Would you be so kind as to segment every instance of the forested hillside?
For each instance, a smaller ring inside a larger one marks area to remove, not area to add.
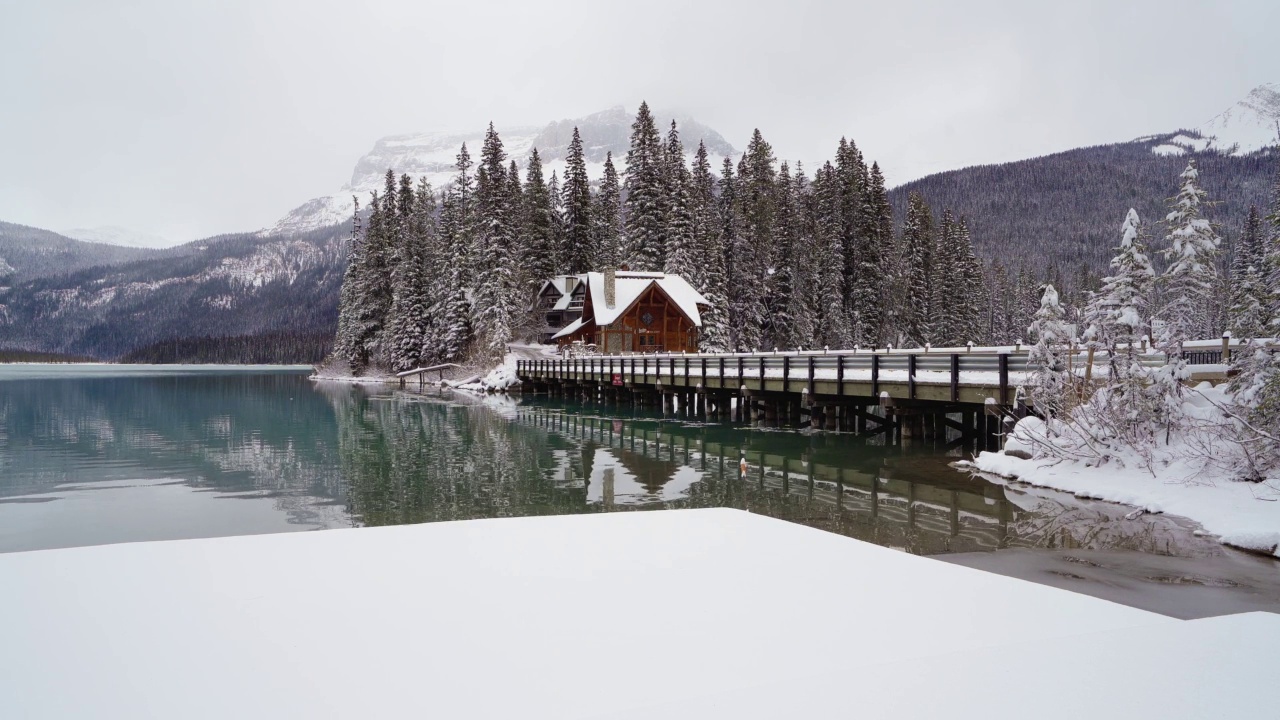
[[[68,274],[38,278],[0,290],[0,345],[37,351],[69,353],[111,360],[137,349],[180,338],[231,337],[287,332],[299,335],[332,334],[336,319],[336,300],[345,252],[344,230],[326,229],[288,238],[228,235],[197,242],[159,257],[85,269]],[[273,362],[305,361],[303,357],[279,355]]]
[[[947,207],[967,220],[978,256],[988,262],[998,260],[1014,271],[1023,266],[1041,276],[1061,277],[1069,283],[1083,262],[1093,274],[1104,274],[1115,247],[1118,222],[1131,207],[1149,222],[1163,218],[1176,187],[1174,180],[1186,165],[1188,156],[1153,153],[1173,135],[1195,136],[1191,130],[1127,143],[1081,148],[1018,162],[973,167],[931,175],[889,191],[896,217],[903,218],[910,193],[920,193],[934,207]],[[1229,250],[1241,233],[1250,205],[1265,207],[1276,161],[1275,154],[1225,155],[1211,151],[1194,153],[1204,188],[1214,203],[1206,207],[1206,217],[1219,225]]]
[[[75,240],[50,231],[0,221],[0,286],[48,276],[75,272],[92,267],[110,265],[136,260],[183,254],[182,249],[160,250],[127,247]]]

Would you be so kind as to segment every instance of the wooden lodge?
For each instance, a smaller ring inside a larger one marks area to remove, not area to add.
[[[561,276],[545,282],[536,300],[544,315],[543,340],[565,346],[578,342],[595,346],[597,352],[604,354],[667,352],[697,352],[702,310],[710,305],[707,300],[680,276],[661,273],[609,269],[603,272],[590,272],[572,276]]]

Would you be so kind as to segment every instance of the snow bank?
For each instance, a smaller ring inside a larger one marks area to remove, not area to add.
[[[1280,557],[1280,487],[1275,483],[1252,483],[1212,477],[1198,462],[1175,460],[1148,470],[1136,458],[1124,464],[1112,463],[1102,467],[1092,467],[1079,462],[1038,459],[1027,460],[996,452],[983,452],[974,460],[973,467],[986,473],[1072,493],[1078,496],[1130,505],[1148,512],[1162,512],[1188,518],[1198,523],[1226,544]],[[1022,421],[1006,442],[1006,448],[1033,452],[1032,432],[1042,432],[1039,425],[1028,424],[1029,418]]]
[[[524,357],[519,353],[513,352],[506,355],[503,364],[496,367],[481,379],[468,381],[450,386],[461,390],[486,393],[505,392],[512,388],[520,385],[520,380],[517,375],[516,362]]]
[[[1118,693],[1173,653],[1131,638],[1176,636],[1185,622],[1066,591],[924,558],[799,525],[728,509],[521,518],[107,546],[0,555],[0,691],[7,718],[290,717],[582,718],[615,715],[659,717],[760,717],[760,712],[689,712],[707,693],[740,694],[771,706],[804,700],[807,712],[765,714],[772,717],[837,717],[849,714],[850,702],[905,702],[908,697],[947,703],[948,712],[933,715],[872,712],[867,717],[991,717],[992,708],[1007,707],[988,674],[1017,656],[1062,663],[1053,643],[1087,633],[1090,658],[1071,673],[1017,672],[1015,686],[1038,681],[1045,701],[1033,713],[1070,707],[1096,692],[1061,692],[1063,678],[1078,678],[1119,647],[1136,654],[1100,682]],[[1254,694],[1218,697],[1237,685],[1217,686],[1220,659],[1253,657],[1236,636],[1219,636],[1212,663],[1181,653],[1181,666],[1205,673],[1164,688],[1174,696],[1195,692],[1202,702],[1272,698],[1278,686],[1253,673],[1238,673]],[[888,697],[879,684],[887,675],[908,686]],[[1153,698],[1145,687],[1128,699],[1136,707]],[[1278,636],[1253,633],[1275,653]],[[674,711],[644,714],[653,703],[667,703]],[[937,672],[900,672],[925,663]],[[919,692],[919,677],[930,677],[929,692]],[[971,688],[958,703],[956,682]]]

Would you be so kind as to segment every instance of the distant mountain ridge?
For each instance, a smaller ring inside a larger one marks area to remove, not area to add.
[[[1093,273],[1104,274],[1118,240],[1118,229],[1129,207],[1138,210],[1151,247],[1165,247],[1160,222],[1168,212],[1168,199],[1177,192],[1178,176],[1192,157],[1197,161],[1202,185],[1214,204],[1206,209],[1206,216],[1217,224],[1224,239],[1223,253],[1228,259],[1251,203],[1265,208],[1279,168],[1280,92],[1272,82],[1253,89],[1245,98],[1198,127],[1144,136],[1128,142],[1072,149],[1026,160],[969,167],[930,175],[893,188],[889,195],[900,224],[910,192],[920,192],[937,214],[946,207],[967,218],[978,255],[1016,270],[1021,266],[1041,274],[1054,270],[1067,278],[1082,261]]]
[[[338,193],[310,200],[286,214],[267,234],[307,231],[350,221],[353,207],[353,195],[366,202],[370,192],[382,189],[384,175],[389,168],[417,179],[425,177],[438,190],[451,183],[455,173],[456,155],[464,142],[474,161],[478,161],[486,127],[470,132],[425,132],[384,137],[376,141],[372,150],[357,161],[350,180]],[[594,180],[601,177],[606,154],[612,151],[614,164],[620,173],[624,170],[633,116],[621,105],[579,118],[555,121],[541,127],[496,127],[508,156],[517,161],[523,174],[531,150],[537,147],[547,178],[554,172],[564,177],[565,154],[574,126],[578,127],[583,143],[588,173]],[[718,168],[721,158],[735,154],[733,146],[719,133],[686,115],[654,112],[660,131],[665,134],[672,119],[677,121],[687,156],[691,156],[700,140],[706,143],[714,167]]]
[[[0,221],[0,286],[32,279],[75,272],[91,267],[109,265],[156,257],[169,251],[129,247],[77,240],[48,230]]]

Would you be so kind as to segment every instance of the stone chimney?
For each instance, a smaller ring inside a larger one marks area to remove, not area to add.
[[[616,302],[616,269],[611,266],[605,269],[603,273],[604,283],[604,296],[606,308],[613,309]]]

